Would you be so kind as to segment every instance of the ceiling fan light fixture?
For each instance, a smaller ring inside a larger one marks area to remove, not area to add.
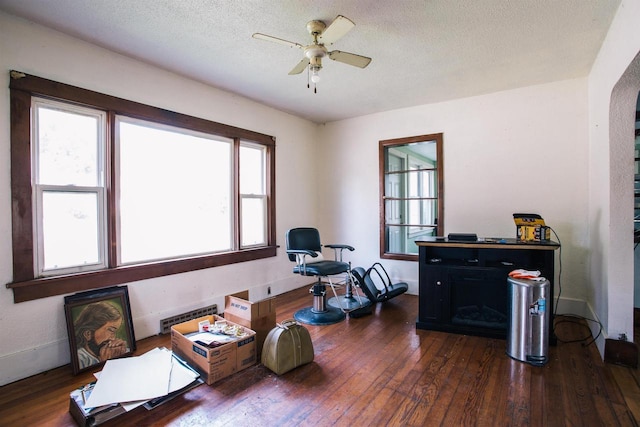
[[[320,81],[320,77],[319,73],[320,67],[316,65],[310,65],[311,73],[311,80],[313,83],[317,83]]]

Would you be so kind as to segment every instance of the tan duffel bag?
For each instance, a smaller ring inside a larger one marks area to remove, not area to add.
[[[261,360],[262,364],[277,374],[283,374],[299,366],[312,362],[314,358],[314,351],[309,332],[306,328],[293,319],[289,319],[275,325],[277,326],[269,332],[265,340],[262,351]]]

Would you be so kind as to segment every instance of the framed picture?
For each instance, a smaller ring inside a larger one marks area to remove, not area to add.
[[[79,293],[64,298],[65,310],[71,357],[71,364],[74,374],[99,366],[110,359],[130,355],[135,351],[136,345],[129,303],[128,290],[126,286],[120,286]]]

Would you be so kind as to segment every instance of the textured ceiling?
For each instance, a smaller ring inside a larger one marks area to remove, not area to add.
[[[320,123],[400,108],[483,94],[512,88],[586,76],[602,43],[620,0],[403,0],[390,1],[370,0],[90,0],[0,0],[0,9],[126,55],[222,89],[242,95],[278,109]],[[305,24],[314,18],[329,23],[338,15],[343,15],[355,22],[356,27],[329,48],[355,53],[374,58],[365,70],[325,58],[316,93],[307,88],[307,72],[292,76],[287,74],[302,58],[302,50],[251,38],[253,33],[260,32],[305,45],[312,41]]]

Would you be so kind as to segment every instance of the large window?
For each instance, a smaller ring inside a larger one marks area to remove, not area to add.
[[[234,249],[233,235],[232,156],[233,140],[187,131],[123,117],[116,117],[116,163],[119,167],[116,175],[118,232],[119,238],[119,263],[124,265],[186,256],[229,251]]]
[[[415,242],[424,237],[444,234],[443,190],[442,133],[397,139],[380,141],[380,221],[380,254],[382,258],[417,260],[418,248]]]
[[[8,285],[14,292],[16,302],[272,256],[276,254],[274,225],[275,141],[270,136],[160,109],[23,74],[11,72],[11,122],[13,246],[14,281]]]

